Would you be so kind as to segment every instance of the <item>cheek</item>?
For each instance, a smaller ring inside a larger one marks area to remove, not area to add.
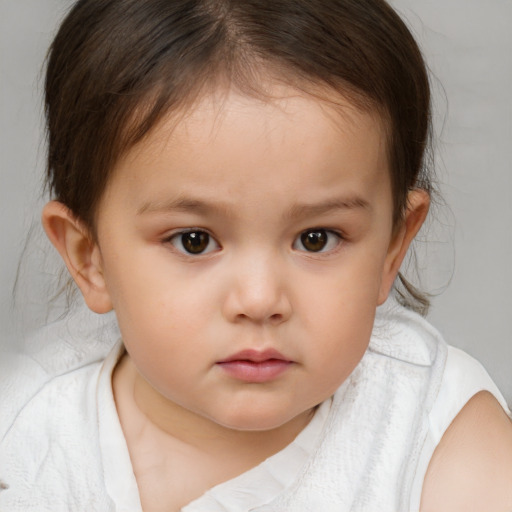
[[[108,288],[116,311],[126,317],[139,316],[142,310],[151,323],[162,321],[168,321],[175,317],[185,322],[188,317],[184,312],[194,307],[198,309],[203,307],[202,297],[207,290],[202,281],[192,269],[188,269],[172,262],[172,257],[163,249],[159,249],[151,246],[147,249],[133,249],[121,258],[110,259],[113,263],[106,269],[105,276]]]
[[[345,331],[351,324],[359,324],[373,321],[373,316],[376,310],[385,259],[385,253],[380,251],[382,257],[376,257],[372,249],[348,251],[342,262],[327,272],[320,274],[305,274],[296,277],[296,281],[300,283],[300,287],[304,308],[315,311],[312,321],[322,318],[324,324],[343,323]],[[346,323],[347,318],[350,322]]]
[[[194,369],[198,372],[205,370],[209,359],[204,357],[205,347],[201,341],[205,339],[206,318],[198,313],[192,301],[178,300],[172,296],[167,299],[161,297],[157,300],[151,301],[151,297],[143,306],[131,308],[125,303],[123,308],[116,312],[123,341],[131,358],[141,375],[165,396],[172,396],[172,392],[186,389],[193,384]],[[141,302],[145,299],[141,296]]]
[[[109,286],[112,291],[112,300],[123,340],[133,358],[140,362],[141,366],[152,367],[170,359],[186,359],[194,356],[195,345],[191,340],[197,340],[200,332],[204,330],[205,324],[212,315],[207,309],[207,304],[214,302],[199,294],[196,283],[183,282],[183,277],[160,269],[158,265],[154,264],[147,267],[135,267],[126,272],[121,265],[109,276]]]
[[[333,355],[335,360],[344,361],[350,364],[356,364],[366,349],[372,332],[376,308],[365,301],[359,303],[347,297],[338,297],[338,300],[334,300],[324,305],[319,303],[306,317],[307,326],[306,330],[316,335],[317,341],[317,348],[322,347],[321,351],[315,350],[315,342],[312,347],[316,354],[315,358],[328,361]]]
[[[371,265],[365,260],[364,255],[354,255],[353,264],[342,266],[335,272],[316,282],[303,282],[307,289],[316,291],[305,294],[301,312],[303,329],[315,340],[311,342],[310,353],[312,364],[317,368],[325,367],[324,379],[331,379],[334,386],[339,379],[343,380],[356,366],[367,348],[373,327],[378,298],[382,263],[373,259]]]

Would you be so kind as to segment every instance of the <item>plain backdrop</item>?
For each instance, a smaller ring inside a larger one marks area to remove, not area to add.
[[[404,17],[419,41],[433,75],[436,164],[440,191],[447,206],[438,201],[429,224],[423,231],[417,245],[418,262],[424,288],[436,295],[429,318],[450,343],[464,349],[482,362],[510,402],[512,398],[512,228],[512,96],[512,0],[393,0],[392,4]],[[44,322],[58,261],[42,236],[38,220],[43,199],[41,188],[45,154],[41,103],[43,62],[47,47],[70,2],[65,0],[0,0],[0,216],[1,242],[0,263],[0,345],[21,347],[25,334]],[[16,274],[19,278],[15,297],[13,291]]]

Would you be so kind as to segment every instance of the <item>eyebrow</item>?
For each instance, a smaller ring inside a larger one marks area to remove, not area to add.
[[[210,202],[206,200],[201,200],[184,197],[180,197],[168,201],[146,202],[138,209],[137,214],[142,215],[146,213],[161,213],[177,211],[188,212],[195,212],[199,214],[205,214],[227,212],[229,211],[229,206],[222,202]]]
[[[354,197],[350,198],[335,198],[314,204],[297,204],[292,206],[285,214],[285,218],[302,218],[318,216],[340,210],[364,210],[369,211],[371,208],[370,203],[364,199],[359,197]]]
[[[204,215],[213,214],[220,215],[218,214],[230,215],[231,209],[228,203],[222,202],[213,202],[185,197],[180,197],[168,201],[148,202],[144,203],[137,211],[138,216],[148,213],[185,212],[190,212]],[[349,198],[335,198],[312,204],[304,203],[292,205],[283,217],[287,219],[311,217],[318,216],[338,210],[356,210],[360,209],[369,211],[371,208],[370,203],[364,199],[359,197],[351,197]]]

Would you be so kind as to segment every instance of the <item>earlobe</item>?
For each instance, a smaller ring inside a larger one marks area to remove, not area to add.
[[[76,218],[66,206],[57,201],[51,201],[43,207],[42,222],[46,234],[61,256],[75,282],[80,289],[87,305],[93,311],[97,313],[105,313],[112,310],[112,305],[103,274],[101,253],[98,245],[94,243],[88,231],[80,220]]]
[[[408,193],[407,204],[407,209],[401,226],[398,227],[392,238],[387,254],[383,271],[378,301],[378,305],[384,303],[388,296],[409,247],[411,243],[423,224],[428,213],[430,204],[430,197],[427,191],[422,189],[413,189]]]

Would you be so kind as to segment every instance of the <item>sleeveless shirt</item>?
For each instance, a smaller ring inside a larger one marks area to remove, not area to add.
[[[423,479],[435,448],[453,419],[472,396],[483,390],[490,391],[510,415],[505,401],[482,366],[463,352],[447,345],[436,330],[422,318],[390,300],[378,312],[369,346],[358,366],[332,397],[321,404],[311,422],[291,444],[256,467],[231,480],[214,487],[182,509],[186,512],[303,512],[317,510],[324,512],[418,511]],[[99,512],[142,512],[135,478],[114,403],[111,384],[112,371],[125,350],[119,341],[105,360],[78,364],[56,375],[49,375],[32,359],[20,363],[15,380],[8,381],[0,419],[0,511],[77,512],[95,510]]]

